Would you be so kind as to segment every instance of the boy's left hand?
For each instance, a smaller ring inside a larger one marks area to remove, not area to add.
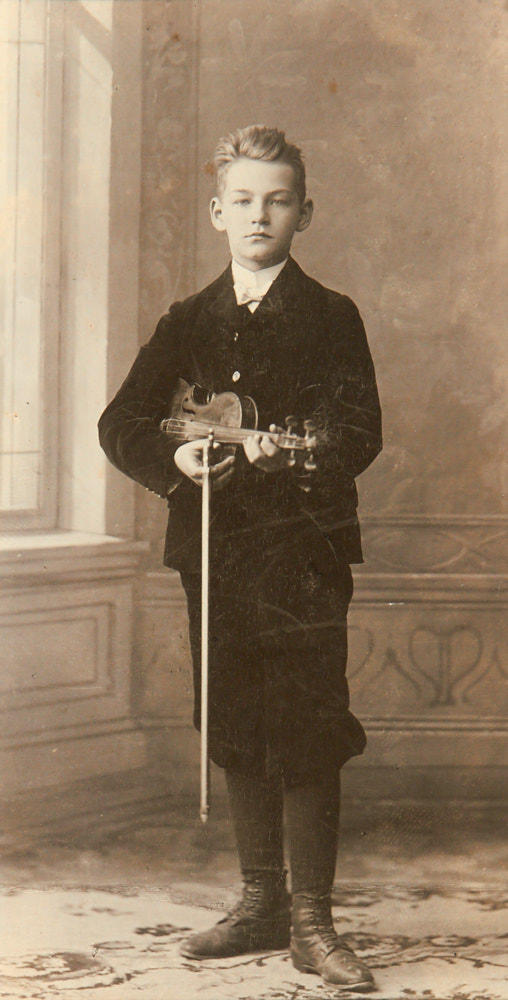
[[[266,472],[275,472],[289,467],[289,453],[279,448],[269,436],[265,434],[260,433],[249,437],[244,440],[243,445],[244,451],[249,461],[252,464]],[[273,434],[281,431],[273,423],[269,429]]]

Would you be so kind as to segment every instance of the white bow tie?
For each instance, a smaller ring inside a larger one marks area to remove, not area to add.
[[[235,284],[235,292],[238,306],[247,305],[252,302],[260,303],[264,297],[265,293],[261,293],[257,290],[249,290],[246,286]]]

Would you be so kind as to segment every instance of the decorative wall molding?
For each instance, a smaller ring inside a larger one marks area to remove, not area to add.
[[[506,604],[508,575],[491,573],[480,574],[466,573],[385,573],[366,571],[363,566],[354,567],[354,593],[353,604],[360,602],[376,602],[392,604],[415,603],[442,603],[462,606],[466,603],[497,604]]]
[[[143,21],[143,126],[141,156],[141,200],[138,341],[143,344],[151,336],[160,317],[175,300],[181,299],[195,291],[197,188],[199,170],[197,132],[199,128],[198,103],[198,64],[200,4],[179,0],[146,0],[141,4]],[[153,552],[149,562],[155,569],[160,563],[161,537],[164,531],[165,506],[151,494],[138,491],[136,499],[137,535],[151,542]]]
[[[0,693],[0,717],[1,721],[0,762],[3,789],[11,791],[139,766],[145,761],[144,739],[131,714],[131,662],[134,577],[139,558],[146,545],[98,536],[62,532],[51,535],[5,539],[0,558],[1,569],[8,570],[0,594],[0,624],[2,631],[2,689]]]
[[[129,582],[97,582],[68,583],[65,588],[55,585],[20,590],[2,597],[0,615],[3,638],[3,676],[6,687],[0,693],[0,712],[3,716],[2,739],[16,738],[39,732],[55,732],[60,726],[125,717],[129,710],[130,694],[129,676],[132,602],[132,588]]]
[[[36,747],[39,751],[44,747],[49,747],[54,753],[56,747],[65,754],[70,743],[78,745],[83,744],[90,740],[92,735],[94,739],[133,734],[134,729],[131,715],[110,720],[94,720],[71,724],[53,725],[51,730],[27,731],[0,743],[0,749],[18,750]]]
[[[349,616],[350,655],[348,672],[354,709],[365,724],[376,752],[367,761],[454,766],[467,759],[478,764],[487,761],[501,763],[508,724],[507,680],[505,646],[500,610],[507,602],[506,578],[492,574],[376,574],[355,572],[355,594]],[[137,641],[144,682],[138,708],[145,724],[179,731],[189,726],[192,712],[192,688],[185,597],[176,572],[147,573],[139,585]]]
[[[168,309],[171,302],[191,291],[195,254],[195,231],[197,171],[197,96],[198,65],[197,61],[199,4],[183,2],[152,2],[143,5],[144,28],[143,77],[144,94],[143,109],[141,252],[141,326],[145,331],[144,340],[151,331],[153,320]]]
[[[68,583],[74,580],[105,579],[132,577],[137,567],[140,555],[148,550],[148,543],[109,536],[69,531],[56,531],[47,533],[5,535],[0,537],[0,569],[2,577],[0,590],[6,593],[19,587],[34,586],[51,583]]]
[[[108,668],[109,639],[112,629],[112,609],[110,603],[99,603],[90,599],[84,604],[77,603],[63,607],[56,594],[53,606],[36,607],[37,596],[31,593],[29,607],[20,607],[0,616],[3,641],[4,668],[0,696],[0,711],[15,712],[25,707],[33,708],[48,704],[63,705],[73,700],[94,697],[114,692],[114,678]],[[68,675],[72,665],[72,676]]]
[[[167,571],[151,572],[139,579],[136,604],[137,614],[135,633],[135,661],[138,666],[139,680],[136,705],[139,716],[145,720],[164,720],[164,724],[185,723],[191,718],[193,701],[191,663],[188,632],[186,600],[177,572]]]
[[[427,573],[506,573],[507,564],[508,518],[501,515],[471,517],[442,515],[436,516],[408,515],[404,516],[368,517],[362,519],[362,531],[366,556],[369,566],[381,571]]]
[[[444,728],[505,728],[508,724],[508,694],[505,640],[498,610],[486,601],[461,605],[435,601],[372,603],[359,600],[353,604],[350,615],[349,638],[350,646],[349,675],[355,708],[363,718],[391,723]]]

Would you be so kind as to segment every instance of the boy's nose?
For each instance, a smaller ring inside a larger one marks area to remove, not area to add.
[[[259,223],[267,221],[268,214],[267,211],[267,207],[263,201],[253,202],[252,219],[253,223]]]

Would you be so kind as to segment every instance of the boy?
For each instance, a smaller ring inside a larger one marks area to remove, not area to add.
[[[111,461],[127,474],[168,501],[170,511],[164,563],[179,570],[187,598],[196,701],[194,722],[200,728],[200,576],[202,441],[181,443],[161,432],[160,421],[169,415],[180,377],[204,400],[227,390],[255,399],[261,430],[277,430],[288,414],[312,419],[318,429],[317,470],[309,475],[264,433],[253,435],[234,456],[218,449],[211,472],[209,745],[211,759],[224,768],[243,879],[243,896],[235,908],[211,930],[191,937],[181,950],[186,957],[201,959],[290,946],[295,968],[320,974],[325,982],[369,990],[374,982],[368,969],[335,933],[330,914],[337,847],[341,765],[365,748],[365,734],[348,707],[346,617],[353,589],[350,563],[362,561],[354,477],[363,471],[381,449],[380,409],[372,363],[361,319],[352,301],[308,278],[290,256],[292,237],[309,226],[314,208],[306,195],[302,155],[278,130],[252,125],[221,140],[215,154],[217,193],[210,204],[212,225],[227,235],[233,261],[223,275],[199,293],[173,305],[139,355],[124,384],[99,421],[101,443]],[[283,809],[287,825],[292,897],[286,892],[282,837]]]

